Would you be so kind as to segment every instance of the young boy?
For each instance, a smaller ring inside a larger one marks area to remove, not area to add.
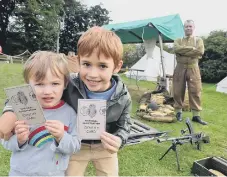
[[[122,64],[123,46],[119,37],[113,32],[104,29],[100,27],[92,27],[80,37],[77,45],[78,51],[78,57],[80,65],[79,74],[71,76],[71,80],[63,94],[63,99],[77,111],[78,103],[78,99],[88,98],[91,99],[103,99],[107,100],[107,110],[106,131],[101,136],[101,140],[83,140],[81,150],[76,154],[72,155],[66,174],[70,176],[83,176],[87,166],[90,161],[94,164],[97,176],[118,176],[118,160],[117,153],[119,149],[123,147],[127,140],[130,130],[130,121],[131,99],[127,89],[117,74],[121,68]],[[4,110],[5,112],[2,117],[2,120],[13,120],[14,113],[10,112],[10,107],[6,106]]]
[[[80,66],[79,74],[72,79],[64,94],[64,100],[68,102],[72,107],[77,108],[78,104],[78,98],[99,99],[103,99],[107,100],[107,120],[106,131],[101,136],[101,141],[95,140],[83,140],[81,150],[79,153],[72,155],[67,172],[67,175],[72,176],[83,176],[87,166],[90,161],[94,164],[97,176],[118,176],[118,164],[117,151],[126,143],[130,130],[130,119],[131,99],[128,91],[126,87],[122,82],[119,76],[115,75],[121,68],[122,64],[123,46],[119,37],[115,33],[99,27],[93,27],[83,34],[78,41],[77,49]]]
[[[64,89],[68,83],[68,78],[69,74],[67,60],[63,55],[45,51],[39,51],[32,55],[25,64],[23,73],[25,81],[33,86],[37,99],[40,103],[43,109],[46,120],[45,125],[29,126],[25,121],[19,120],[15,122],[15,133],[9,140],[2,143],[5,148],[12,151],[12,154],[10,162],[10,169],[9,176],[40,176],[38,175],[47,176],[64,176],[68,165],[70,154],[77,152],[80,148],[80,140],[76,134],[76,113],[68,104],[61,100]]]

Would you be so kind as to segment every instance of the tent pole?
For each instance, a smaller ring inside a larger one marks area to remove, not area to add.
[[[163,75],[163,77],[166,81],[166,75],[164,62],[163,49],[163,43],[160,31],[159,34],[159,42],[160,46],[161,60]]]
[[[174,54],[174,66],[173,71],[175,69],[176,65],[176,54]]]

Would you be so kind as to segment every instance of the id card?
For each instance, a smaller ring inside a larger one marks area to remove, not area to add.
[[[28,84],[26,85],[19,86],[7,88],[4,89],[7,96],[14,111],[17,116],[17,119],[20,120],[24,120],[30,125],[32,125],[41,124],[45,122],[45,118],[43,112],[43,110],[38,101],[36,98],[35,93],[31,85]]]
[[[80,99],[78,100],[77,123],[77,128],[79,136],[83,139],[81,140],[100,140],[100,136],[102,132],[106,130],[106,100],[90,99]]]

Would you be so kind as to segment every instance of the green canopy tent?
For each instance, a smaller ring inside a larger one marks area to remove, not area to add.
[[[163,75],[163,79],[166,80],[166,76],[165,71],[163,60],[163,48],[162,43],[173,42],[176,38],[180,38],[184,36],[184,31],[183,24],[178,14],[174,14],[174,15],[165,16],[161,17],[153,18],[142,20],[114,24],[104,25],[103,27],[110,30],[114,31],[121,39],[122,43],[126,44],[129,43],[143,43],[145,39],[146,40],[152,39],[156,39],[156,41],[159,41],[160,45],[161,58]]]
[[[161,32],[163,42],[172,42],[177,38],[183,37],[184,35],[184,31],[182,22],[179,15],[177,14],[176,14],[174,15],[165,16],[161,17],[153,18],[142,20],[114,24],[104,25],[103,27],[110,30],[114,31],[121,39],[123,44],[132,43],[143,43],[143,40],[154,38],[159,39],[159,35]]]

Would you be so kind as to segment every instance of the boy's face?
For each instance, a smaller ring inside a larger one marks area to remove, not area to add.
[[[46,77],[41,81],[35,81],[37,80],[33,77],[29,79],[29,83],[34,86],[36,97],[40,103],[43,108],[49,108],[55,106],[59,103],[62,96],[65,85],[64,84],[64,76],[60,74],[59,75],[60,77],[55,76],[49,69],[46,74]]]
[[[113,58],[109,57],[110,58],[105,57],[102,53],[98,57],[97,52],[95,49],[94,52],[89,56],[80,56],[80,76],[82,80],[89,90],[95,92],[101,92],[105,91],[111,87],[111,80],[110,82],[113,73],[118,73],[121,68],[122,64],[123,64],[122,61],[115,67]]]

